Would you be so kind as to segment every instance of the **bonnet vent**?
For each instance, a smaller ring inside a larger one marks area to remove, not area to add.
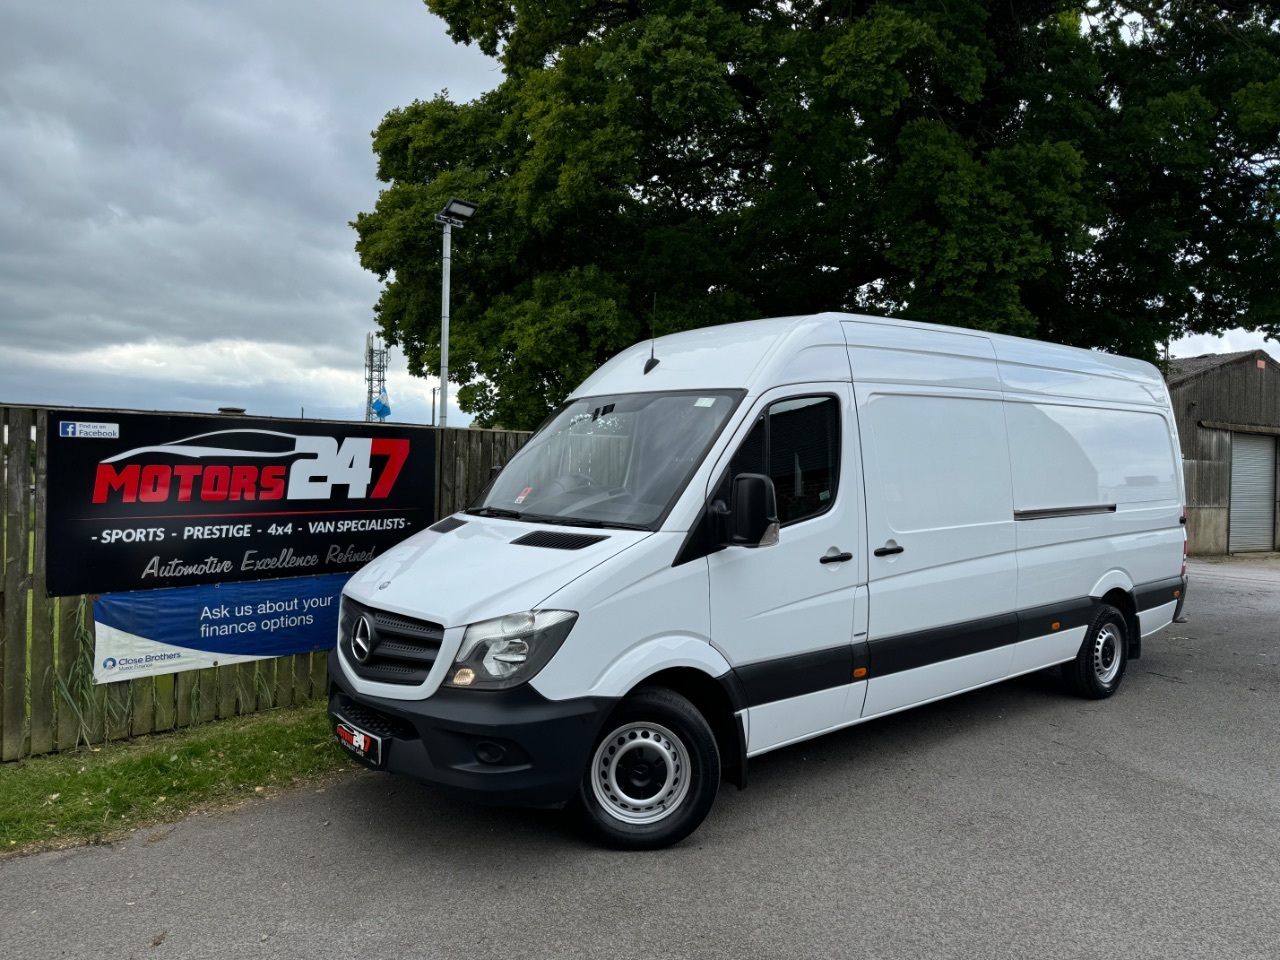
[[[436,523],[427,529],[439,533],[447,533],[460,527],[466,525],[467,521],[458,518],[454,516],[450,516]]]
[[[515,545],[567,550],[578,550],[610,538],[606,536],[562,532],[556,531],[535,531],[510,542]]]

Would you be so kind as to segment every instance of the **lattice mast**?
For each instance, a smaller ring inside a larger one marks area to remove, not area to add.
[[[378,415],[373,409],[373,404],[385,388],[388,350],[381,338],[372,333],[366,334],[364,371],[367,389],[366,401],[364,406],[365,422],[378,422]]]

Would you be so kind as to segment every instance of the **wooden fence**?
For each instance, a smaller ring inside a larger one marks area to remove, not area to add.
[[[4,560],[0,581],[0,759],[5,761],[286,706],[326,694],[326,654],[304,654],[99,685],[93,683],[94,642],[91,598],[83,596],[48,599],[45,595],[47,488],[46,409],[0,406],[4,469],[0,471],[0,538]],[[491,465],[504,464],[530,434],[460,429],[436,430],[435,516],[441,517],[464,507],[487,483]]]

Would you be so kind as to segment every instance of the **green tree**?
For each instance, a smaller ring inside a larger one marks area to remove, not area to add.
[[[445,94],[390,112],[373,136],[384,190],[374,211],[356,219],[360,262],[386,282],[375,313],[389,341],[402,345],[414,373],[438,372],[440,238],[432,216],[452,194],[482,202],[480,213],[456,238],[450,370],[461,405],[485,424],[531,427],[591,370],[625,346],[651,334],[763,316],[849,309],[1033,336],[1149,357],[1171,336],[1242,326],[1280,335],[1280,302],[1274,280],[1280,176],[1280,4],[1177,2],[1137,4],[990,0],[790,0],[426,0],[455,38],[501,58],[504,81],[471,103],[453,104]]]

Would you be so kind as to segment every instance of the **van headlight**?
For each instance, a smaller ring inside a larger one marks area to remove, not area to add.
[[[577,613],[558,610],[540,610],[508,615],[471,624],[466,629],[461,646],[445,682],[447,686],[494,690],[516,686],[532,678],[553,656],[570,632],[577,618]]]

